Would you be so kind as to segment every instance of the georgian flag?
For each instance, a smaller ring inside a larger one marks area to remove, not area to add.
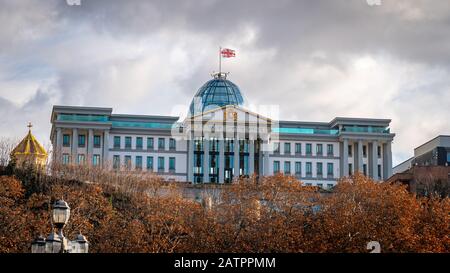
[[[226,48],[225,48],[221,50],[221,53],[222,57],[226,58],[235,57],[235,50],[230,49]]]

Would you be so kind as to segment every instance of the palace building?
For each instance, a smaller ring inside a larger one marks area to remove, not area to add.
[[[187,117],[183,119],[175,116],[135,115],[117,114],[110,108],[67,106],[54,106],[51,117],[52,128],[50,137],[54,148],[54,159],[65,164],[88,164],[110,168],[119,171],[124,170],[136,172],[154,172],[168,180],[197,183],[230,183],[235,177],[252,175],[261,176],[272,175],[279,172],[295,176],[307,184],[327,188],[333,187],[338,179],[358,171],[377,180],[384,180],[390,177],[392,172],[392,157],[391,144],[395,135],[389,131],[390,119],[345,118],[337,117],[329,122],[311,122],[275,120],[245,108],[246,103],[239,87],[228,79],[226,73],[216,73],[196,93],[190,105]]]

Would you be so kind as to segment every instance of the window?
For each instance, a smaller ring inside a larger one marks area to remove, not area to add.
[[[378,158],[381,158],[381,146],[377,146],[377,154]]]
[[[301,176],[301,162],[295,162],[295,174],[299,176]]]
[[[323,163],[321,162],[317,162],[316,169],[317,167],[316,174],[317,172],[317,176],[323,176]]]
[[[284,143],[284,154],[290,154],[291,152],[291,144],[289,143]]]
[[[328,144],[327,147],[327,155],[329,156],[333,156],[334,154],[333,148],[333,144]]]
[[[351,157],[352,155],[352,145],[348,145],[348,156]]]
[[[158,172],[164,172],[164,157],[158,157]]]
[[[295,146],[295,153],[297,154],[301,154],[301,143],[296,143]]]
[[[381,166],[380,164],[377,165],[378,169],[377,167],[378,174],[378,178],[381,179],[382,175]]]
[[[284,164],[284,173],[286,174],[290,174],[291,172],[291,162],[287,161],[285,161]]]
[[[312,186],[312,183],[306,183],[306,186]]]
[[[143,149],[143,138],[141,137],[137,137],[136,140],[136,149]]]
[[[312,174],[312,163],[310,162],[306,162],[306,174],[307,176],[311,176]]]
[[[363,157],[367,157],[367,146],[365,145],[363,145]]]
[[[323,184],[322,183],[318,183],[317,185],[319,188],[323,188]]]
[[[175,157],[170,157],[169,160],[169,171],[170,171],[174,172],[175,170],[175,165],[176,167],[175,161]]]
[[[353,172],[351,171],[353,171],[352,168],[353,167],[351,162],[350,164],[349,162],[348,167],[348,175],[351,176]]]
[[[113,168],[115,169],[119,169],[120,167],[120,156],[118,155],[114,155],[113,158]]]
[[[132,138],[128,136],[126,137],[125,138],[125,148],[127,149],[131,149],[132,145]]]
[[[153,137],[148,137],[147,140],[147,149],[152,149],[153,151],[154,147],[154,141]]]
[[[140,170],[142,170],[142,156],[136,156],[135,161],[135,169]]]
[[[333,163],[327,163],[327,176],[333,177],[334,175],[334,170],[333,170],[334,168]]]
[[[316,144],[316,155],[321,156],[323,155],[323,144]]]
[[[367,164],[363,164],[363,173],[366,177],[367,175]]]
[[[94,135],[94,143],[93,143],[95,148],[100,148],[101,144],[101,137],[98,135]]]
[[[311,155],[312,153],[312,145],[311,143],[307,143],[306,146],[306,155]]]
[[[163,138],[159,138],[158,141],[158,149],[164,150],[165,148],[165,139]]]
[[[129,171],[131,168],[131,156],[127,155],[126,157],[125,155],[125,160],[124,164],[125,162],[125,166]]]
[[[280,151],[280,144],[281,143],[277,142],[272,143],[274,144],[274,153],[279,153]]]
[[[146,166],[148,171],[153,171],[153,157],[151,156],[147,156],[147,164]]]
[[[332,184],[327,184],[327,189],[331,189],[330,190],[335,186]]]
[[[78,135],[78,147],[85,147],[86,141],[86,136],[84,135]]]
[[[450,163],[450,152],[447,152],[447,162]]]
[[[70,135],[68,134],[64,134],[63,137],[63,146],[65,147],[69,147],[70,145]]]
[[[78,154],[78,162],[77,160],[78,164],[83,164],[81,165],[85,164],[85,155],[83,154]]]
[[[176,140],[172,138],[170,138],[169,143],[169,149],[172,150],[176,150]]]
[[[96,154],[94,154],[92,159],[93,161],[93,166],[98,166],[100,163],[100,155]]]
[[[70,159],[69,154],[63,154],[62,157],[62,162],[65,166],[66,165],[70,163]]]
[[[120,136],[114,136],[114,148],[120,149],[121,145],[121,143],[120,145],[121,140]]]
[[[277,173],[281,172],[280,171],[280,161],[274,161],[273,164],[273,170],[274,174]]]

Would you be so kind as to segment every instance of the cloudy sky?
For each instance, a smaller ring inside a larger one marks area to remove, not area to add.
[[[236,49],[237,58],[224,60],[223,70],[231,72],[229,79],[239,85],[249,103],[256,105],[276,104],[280,106],[280,118],[288,120],[328,121],[337,116],[392,118],[391,130],[397,134],[393,144],[394,165],[410,157],[415,147],[439,134],[450,134],[450,1],[412,0],[381,0],[381,5],[368,5],[378,0],[252,0],[194,0],[127,1],[119,0],[81,0],[81,6],[70,6],[63,0],[0,0],[0,136],[18,138],[26,133],[26,124],[29,120],[35,125],[34,132],[43,143],[49,143],[51,109],[54,104],[112,107],[115,113],[179,115],[185,111],[197,89],[210,78],[209,73],[217,69],[218,46]]]

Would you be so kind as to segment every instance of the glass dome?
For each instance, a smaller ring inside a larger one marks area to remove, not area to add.
[[[196,115],[206,111],[228,105],[237,105],[241,106],[244,104],[244,100],[240,90],[238,86],[232,82],[226,79],[226,74],[222,73],[214,74],[214,79],[207,82],[198,90],[193,99],[190,106],[190,115]]]

